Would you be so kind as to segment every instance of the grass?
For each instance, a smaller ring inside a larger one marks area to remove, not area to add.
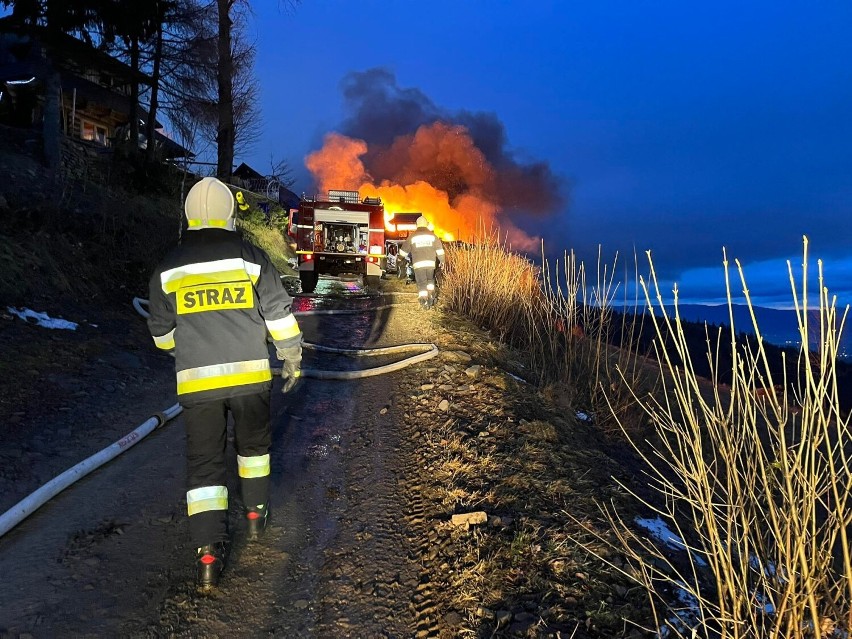
[[[621,548],[630,550],[630,558],[640,569],[641,581],[651,595],[673,588],[692,596],[700,612],[693,623],[703,637],[845,637],[852,623],[852,558],[850,554],[852,466],[849,414],[841,411],[836,372],[839,336],[847,316],[839,316],[824,284],[820,265],[818,298],[819,338],[815,351],[805,348],[799,353],[797,379],[774,379],[756,321],[757,348],[734,349],[729,395],[716,391],[708,397],[700,385],[684,340],[675,340],[657,355],[665,385],[662,398],[637,397],[659,436],[660,445],[649,450],[637,445],[636,450],[647,463],[649,481],[665,499],[664,505],[645,503],[659,513],[691,548],[684,565],[678,565],[654,545],[641,538],[611,510],[606,511],[610,521],[620,532]],[[807,283],[807,245],[805,241],[803,280],[798,289],[791,270],[791,287],[804,345],[808,344],[810,313]],[[692,630],[672,620],[671,611],[660,610],[657,625],[669,628],[669,636],[692,636]],[[666,331],[679,337],[678,318],[660,314],[653,323],[659,337]],[[654,274],[645,287],[648,302],[662,306]],[[723,332],[708,341],[708,358],[718,351]],[[663,572],[647,570],[649,556],[667,568]],[[743,269],[737,265],[742,290],[749,296]],[[757,391],[777,386],[781,391],[764,395]],[[714,367],[712,382],[723,372]]]
[[[36,298],[47,297],[39,303],[58,303],[57,294],[66,300],[83,301],[96,299],[123,304],[134,296],[147,294],[148,278],[163,255],[179,241],[184,217],[179,195],[158,193],[141,194],[96,183],[87,183],[83,189],[70,182],[61,187],[55,199],[40,191],[40,183],[47,181],[36,166],[24,208],[14,208],[6,213],[7,219],[0,237],[0,298],[15,304],[31,304]],[[293,251],[278,226],[270,226],[257,207],[257,202],[248,197],[253,209],[238,220],[238,229],[247,239],[267,252],[278,270],[284,275],[293,273],[287,261]],[[15,188],[27,189],[22,175]]]
[[[642,590],[659,636],[731,638],[762,637],[844,638],[852,625],[852,538],[850,416],[841,407],[836,366],[840,334],[846,319],[829,296],[820,271],[817,309],[811,308],[806,274],[799,285],[789,276],[804,345],[817,336],[815,349],[801,351],[792,373],[779,379],[753,318],[757,339],[740,342],[734,331],[707,332],[706,352],[699,352],[687,341],[677,310],[667,316],[651,262],[648,279],[642,278],[646,307],[657,306],[659,313],[635,315],[614,312],[614,269],[598,268],[594,283],[588,284],[584,266],[566,253],[560,280],[489,238],[471,247],[451,250],[442,293],[444,307],[467,317],[519,352],[526,378],[570,410],[589,412],[604,435],[618,432],[642,461],[652,493],[639,495],[622,482],[621,493],[643,508],[659,515],[685,543],[690,552],[673,552],[638,528],[623,501],[599,500],[600,516],[592,517],[570,499],[585,487],[559,471],[560,448],[576,445],[548,425],[527,424],[493,494],[502,506],[528,512],[531,504],[549,514],[561,509],[573,524],[563,536],[523,522],[512,539],[487,550],[488,561],[477,563],[479,600],[499,601],[507,592],[494,590],[494,583],[512,584],[510,590],[546,587],[533,582],[559,564],[553,553],[577,545]],[[634,337],[644,329],[654,334],[652,358],[636,352]],[[548,586],[563,598],[577,599],[577,589],[554,577]],[[625,614],[606,604],[597,613],[597,623],[612,628],[611,615]],[[710,380],[700,378],[693,363],[703,357],[711,362]],[[744,272],[737,266],[743,291],[748,295]]]

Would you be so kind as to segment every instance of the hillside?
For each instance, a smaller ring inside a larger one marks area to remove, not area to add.
[[[235,563],[222,587],[223,597],[206,598],[194,592],[185,539],[185,505],[179,469],[184,453],[179,423],[156,432],[149,441],[57,499],[0,540],[0,634],[172,637],[253,635],[287,636],[562,637],[603,639],[651,637],[656,623],[641,579],[651,565],[657,580],[654,598],[664,619],[670,604],[682,610],[667,622],[682,630],[698,604],[685,601],[678,571],[691,570],[702,588],[712,588],[712,575],[679,546],[651,505],[659,502],[644,466],[610,416],[613,408],[637,441],[660,444],[615,367],[631,361],[654,380],[657,363],[615,348],[620,331],[588,323],[575,332],[551,316],[530,263],[490,245],[450,252],[459,267],[444,274],[441,305],[434,313],[421,312],[400,280],[383,281],[381,295],[369,294],[348,282],[323,281],[322,298],[297,294],[294,307],[308,342],[339,348],[372,348],[411,342],[434,343],[438,357],[392,374],[346,383],[308,378],[296,395],[273,394],[275,500],[271,533],[260,547],[246,545],[237,523]],[[57,200],[49,197],[39,165],[7,152],[0,160],[16,177],[2,194],[11,224],[0,236],[3,306],[27,307],[80,323],[75,331],[54,331],[20,320],[16,312],[0,312],[0,405],[9,416],[0,448],[0,489],[6,507],[80,459],[115,441],[141,420],[173,403],[173,361],[153,350],[143,322],[129,302],[145,292],[148,272],[176,238],[180,211],[174,191],[133,196],[134,188],[82,181]],[[287,250],[279,231],[250,214],[239,229],[282,264]],[[306,368],[355,370],[371,364],[307,351]],[[704,325],[686,323],[681,337],[697,355],[707,350]],[[676,406],[654,414],[667,427],[683,422]],[[694,387],[708,398],[727,391],[699,378]],[[696,434],[683,431],[689,473]],[[37,554],[51,560],[35,567],[20,563]],[[647,332],[632,343],[650,353]],[[656,481],[679,473],[655,467]],[[780,349],[768,349],[774,366],[781,362]],[[237,498],[231,521],[241,521]],[[705,542],[699,529],[688,543]]]
[[[46,170],[28,151],[34,144],[25,133],[0,126],[0,172],[9,177],[0,187],[0,212],[4,220],[0,234],[0,299],[7,305],[23,306],[35,303],[46,310],[56,310],[66,303],[120,305],[137,295],[145,296],[150,273],[166,251],[177,243],[184,221],[182,197],[196,179],[171,167],[154,170],[137,166],[129,160],[114,155],[110,160],[95,156],[79,160],[85,168],[74,171],[59,185],[53,184]],[[247,197],[253,208],[238,223],[239,230],[268,252],[279,270],[285,274],[291,272],[287,261],[292,252],[281,231],[269,224],[256,205],[258,198],[249,193]]]
[[[758,326],[764,339],[775,346],[797,348],[801,342],[795,310],[777,309],[757,306],[753,308]],[[728,305],[711,305],[683,304],[678,306],[682,319],[690,322],[705,323],[716,326],[728,326],[730,322]],[[754,334],[753,320],[748,306],[735,303],[732,307],[734,322],[738,332]],[[852,332],[846,327],[840,341],[840,355],[842,359],[852,362]],[[818,320],[818,313],[812,311],[811,341],[812,345],[819,329]],[[673,307],[667,307],[668,312],[672,311]]]

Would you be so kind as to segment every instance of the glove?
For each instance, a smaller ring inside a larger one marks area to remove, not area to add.
[[[276,350],[277,358],[283,362],[281,375],[283,383],[281,390],[282,394],[287,394],[296,386],[301,374],[301,364],[302,350],[300,345],[293,347],[285,348]]]

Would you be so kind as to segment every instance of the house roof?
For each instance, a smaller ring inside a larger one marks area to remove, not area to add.
[[[51,59],[57,67],[79,72],[93,68],[109,74],[125,82],[135,81],[150,86],[153,78],[144,73],[134,70],[128,65],[102,50],[71,35],[64,33],[54,33],[41,26],[35,25],[23,25],[9,17],[0,18],[0,34],[6,35],[6,49],[16,49],[18,60],[22,62],[38,62],[41,58],[41,50],[32,46],[39,43],[49,50]]]
[[[182,158],[190,158],[195,157],[195,154],[178,143],[158,131],[155,131],[155,140],[162,150],[164,157],[169,159]]]
[[[300,201],[300,197],[290,190],[283,186],[279,186],[279,202],[282,206],[286,206],[288,208],[298,208]]]
[[[232,173],[233,176],[243,180],[264,180],[267,178],[243,162]]]

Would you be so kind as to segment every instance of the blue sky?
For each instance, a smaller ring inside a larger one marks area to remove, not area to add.
[[[511,0],[304,0],[292,11],[282,11],[277,0],[254,0],[251,36],[255,40],[264,136],[240,158],[264,173],[272,156],[289,160],[297,175],[296,192],[314,188],[303,161],[332,130],[353,134],[364,128],[353,124],[353,108],[369,109],[371,104],[344,100],[343,83],[385,74],[393,98],[406,97],[427,105],[421,119],[437,113],[457,122],[488,121],[502,126],[501,156],[517,166],[543,166],[562,191],[564,202],[534,214],[513,209],[510,221],[531,235],[543,237],[551,257],[571,248],[593,266],[600,245],[607,262],[618,251],[621,269],[638,253],[644,271],[646,250],[651,251],[666,293],[677,280],[682,300],[717,301],[724,295],[722,248],[743,263],[753,298],[766,305],[788,305],[791,299],[787,260],[800,270],[803,234],[809,236],[812,274],[821,258],[827,284],[843,305],[852,301],[852,36],[852,4],[846,0],[696,3],[670,0],[521,1]],[[384,112],[378,112],[372,126],[383,123]]]
[[[783,304],[791,300],[786,261],[802,263],[802,235],[810,237],[811,271],[822,258],[828,286],[845,303],[852,300],[852,40],[852,4],[845,2],[625,2],[395,1],[306,0],[292,12],[281,12],[273,1],[254,4],[265,135],[245,158],[259,168],[268,166],[270,153],[288,159],[298,172],[297,191],[311,189],[302,158],[349,117],[340,82],[350,73],[382,67],[392,72],[399,88],[417,90],[444,111],[492,114],[504,125],[508,152],[520,162],[545,161],[568,193],[568,202],[546,216],[514,213],[512,221],[531,234],[545,236],[549,252],[572,248],[588,261],[594,261],[600,244],[606,257],[619,251],[621,264],[651,249],[659,275],[678,282],[683,299],[712,301],[723,295],[722,247],[744,264],[752,295],[765,304]]]

